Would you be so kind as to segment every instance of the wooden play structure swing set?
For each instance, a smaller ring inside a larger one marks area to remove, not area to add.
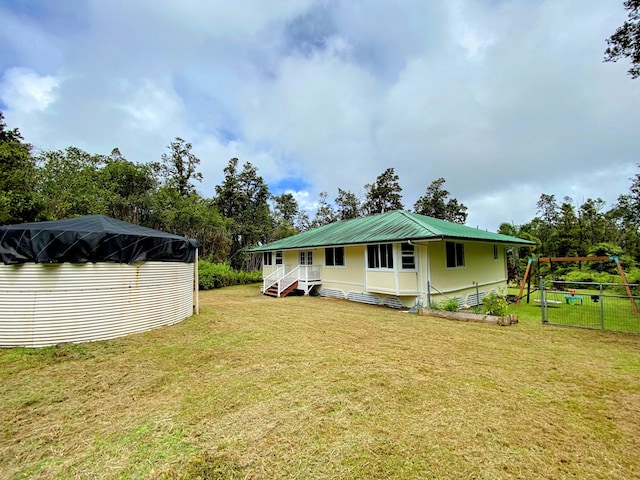
[[[625,287],[626,292],[630,300],[634,313],[638,315],[639,311],[620,261],[619,257],[615,256],[587,256],[583,257],[549,257],[529,258],[516,302],[517,307],[522,299],[525,286],[527,286],[527,291],[526,295],[528,304],[531,291],[531,276],[532,264],[538,262],[538,264],[541,262],[549,263],[551,271],[553,271],[553,262],[572,262],[595,261],[612,261],[616,263],[616,267],[619,274]],[[583,298],[575,296],[575,290],[567,290],[567,303],[573,303],[576,298],[579,298],[581,302]]]

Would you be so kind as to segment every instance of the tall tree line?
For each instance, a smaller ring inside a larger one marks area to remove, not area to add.
[[[6,224],[55,219],[91,214],[101,214],[196,239],[201,243],[203,256],[215,262],[225,262],[237,269],[251,269],[259,266],[247,251],[255,245],[272,241],[330,223],[404,208],[400,180],[393,168],[387,168],[371,182],[365,184],[363,197],[339,187],[333,201],[327,192],[320,192],[315,213],[311,218],[298,204],[292,192],[274,196],[254,165],[231,158],[224,168],[224,178],[210,199],[197,193],[196,184],[203,180],[198,168],[200,160],[192,151],[192,144],[179,137],[170,142],[158,161],[141,164],[127,160],[117,148],[108,155],[92,154],[74,147],[62,150],[35,152],[16,128],[9,130],[0,111],[0,224]],[[501,224],[498,232],[532,240],[536,247],[519,250],[514,253],[522,259],[531,254],[549,256],[580,256],[624,253],[625,262],[640,262],[640,173],[631,179],[630,187],[608,211],[602,199],[588,199],[577,205],[569,196],[559,201],[554,195],[542,194],[537,203],[537,215],[524,225]],[[424,194],[413,205],[414,212],[464,225],[467,217],[467,207],[449,194],[443,177],[428,184]]]

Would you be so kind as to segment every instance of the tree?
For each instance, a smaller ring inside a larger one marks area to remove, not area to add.
[[[367,190],[363,209],[366,215],[369,215],[391,211],[404,209],[401,199],[401,193],[402,189],[399,184],[399,177],[395,173],[393,168],[387,168],[382,174],[378,176],[374,184],[366,184],[365,189]]]
[[[518,281],[524,274],[527,262],[527,258],[541,245],[541,241],[526,231],[527,226],[520,226],[505,222],[499,225],[498,233],[535,242],[536,246],[526,246],[512,247],[507,249],[508,281]]]
[[[558,256],[558,233],[557,229],[560,216],[559,209],[554,195],[551,195],[542,193],[536,205],[539,216],[535,218],[530,224],[534,231],[530,233],[543,240],[540,253],[551,257]]]
[[[631,68],[627,71],[633,80],[640,76],[640,0],[626,0],[624,3],[624,8],[629,11],[628,20],[611,35],[606,41],[608,46],[605,52],[605,56],[604,60],[608,62],[615,62],[624,57],[629,58],[631,62]]]
[[[190,238],[196,238],[200,244],[200,256],[214,262],[222,262],[227,261],[230,253],[230,244],[228,234],[228,221],[221,216],[211,201],[202,197],[195,192],[185,197],[181,196],[177,190],[171,186],[165,185],[153,192],[150,199],[150,213],[148,219],[144,222],[145,226]]]
[[[311,228],[316,228],[332,223],[336,221],[336,215],[334,210],[327,200],[328,196],[327,192],[321,192],[320,197],[318,209],[316,211],[314,219],[311,224]]]
[[[273,216],[276,223],[283,223],[293,227],[299,209],[298,204],[292,193],[284,193],[280,195],[272,197],[274,203],[273,210]]]
[[[595,200],[589,198],[579,207],[578,216],[579,230],[580,254],[584,254],[593,246],[599,243],[605,242],[616,237],[612,223],[608,221],[606,217],[602,212],[605,204],[604,200],[599,198]]]
[[[570,197],[565,196],[559,210],[559,214],[557,227],[558,247],[556,254],[559,256],[576,256],[585,253],[579,251],[580,247],[579,236],[580,231],[577,217],[572,203],[573,201]]]
[[[424,215],[460,224],[465,224],[467,217],[467,207],[454,198],[449,199],[449,193],[444,187],[445,179],[441,177],[430,184],[427,188],[425,195],[419,198],[414,205],[415,212]]]
[[[32,146],[24,142],[22,136],[17,128],[9,130],[4,122],[4,115],[0,110],[0,224],[20,223],[34,221],[39,213],[40,205],[39,198],[36,191],[37,173],[36,163],[31,154]]]
[[[275,226],[274,231],[269,241],[273,241],[296,234],[298,230],[295,226],[299,213],[299,209],[298,204],[294,196],[290,193],[284,193],[278,196],[273,196],[273,211],[272,215]]]
[[[225,177],[223,184],[215,186],[216,194],[214,204],[222,215],[231,220],[229,228],[231,241],[229,265],[237,269],[245,269],[250,267],[250,258],[247,252],[249,247],[268,241],[269,236],[273,229],[273,223],[268,204],[269,190],[262,177],[257,174],[257,170],[250,162],[244,163],[242,172],[238,171],[238,158],[232,158],[224,169]]]
[[[160,162],[151,163],[151,167],[157,175],[165,180],[166,184],[176,189],[181,197],[186,197],[190,194],[195,192],[195,187],[192,182],[192,180],[202,181],[202,174],[197,171],[197,167],[200,163],[200,159],[191,152],[192,144],[176,136],[175,141],[171,142],[169,146],[170,154],[162,153]]]
[[[138,224],[144,223],[149,215],[151,197],[157,183],[150,166],[145,164],[136,164],[129,161],[115,147],[109,156],[105,158],[104,165],[98,172],[97,178],[102,189],[104,198],[106,202],[105,211],[106,215],[125,221]]]
[[[101,155],[90,154],[76,147],[69,147],[64,150],[42,152],[37,159],[41,166],[38,189],[42,197],[43,207],[40,216],[47,220],[53,220],[81,215],[106,214],[108,202],[101,184],[99,173],[100,167],[104,165],[105,157]]]
[[[299,210],[298,215],[297,213],[296,218],[295,225],[299,232],[308,231],[311,227],[311,222],[309,217],[307,213],[303,210]]]
[[[349,191],[338,188],[338,195],[335,200],[335,203],[337,207],[336,216],[338,220],[347,220],[356,218],[360,216],[361,208],[361,201],[356,195]]]
[[[618,234],[617,243],[624,248],[625,252],[634,257],[636,261],[640,261],[640,174],[636,174],[631,180],[632,182],[629,193],[620,195],[615,205],[606,215],[611,222],[615,223]]]

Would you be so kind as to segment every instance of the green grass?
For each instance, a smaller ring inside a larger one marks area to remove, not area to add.
[[[582,297],[582,303],[576,302],[567,305],[565,297],[569,293],[558,291],[547,292],[547,299],[558,303],[549,304],[547,309],[549,322],[555,324],[599,329],[603,328],[607,330],[631,333],[640,333],[640,315],[635,314],[632,304],[628,297],[620,294],[605,291],[602,298],[596,303],[591,299],[591,295],[598,295],[599,291],[582,289],[575,292],[575,294]],[[541,305],[535,301],[540,299],[540,291],[534,291],[531,296],[530,303],[526,304],[526,297],[523,298],[519,306],[510,305],[510,312],[532,319],[542,320]],[[515,295],[519,294],[519,289],[510,288],[509,293]],[[640,308],[640,300],[636,299],[636,304]]]
[[[202,292],[202,313],[173,326],[112,341],[32,350],[0,350],[0,479],[94,479],[148,478],[153,479],[342,479],[387,478],[533,479],[562,478],[599,479],[639,478],[640,458],[640,336],[553,327],[519,314],[521,323],[508,327],[436,319],[335,299],[296,297],[276,299],[261,296],[257,284]]]

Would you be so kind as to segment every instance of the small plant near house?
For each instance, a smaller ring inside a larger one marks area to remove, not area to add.
[[[483,314],[482,309],[480,305],[474,305],[476,306],[472,306],[470,310],[471,310],[472,313],[477,314]]]
[[[505,295],[495,293],[491,293],[483,298],[483,305],[487,314],[501,317],[507,314],[508,307],[508,303]]]
[[[444,301],[440,304],[440,309],[451,312],[455,312],[459,310],[459,305],[457,300],[455,299],[446,299],[448,300]]]

